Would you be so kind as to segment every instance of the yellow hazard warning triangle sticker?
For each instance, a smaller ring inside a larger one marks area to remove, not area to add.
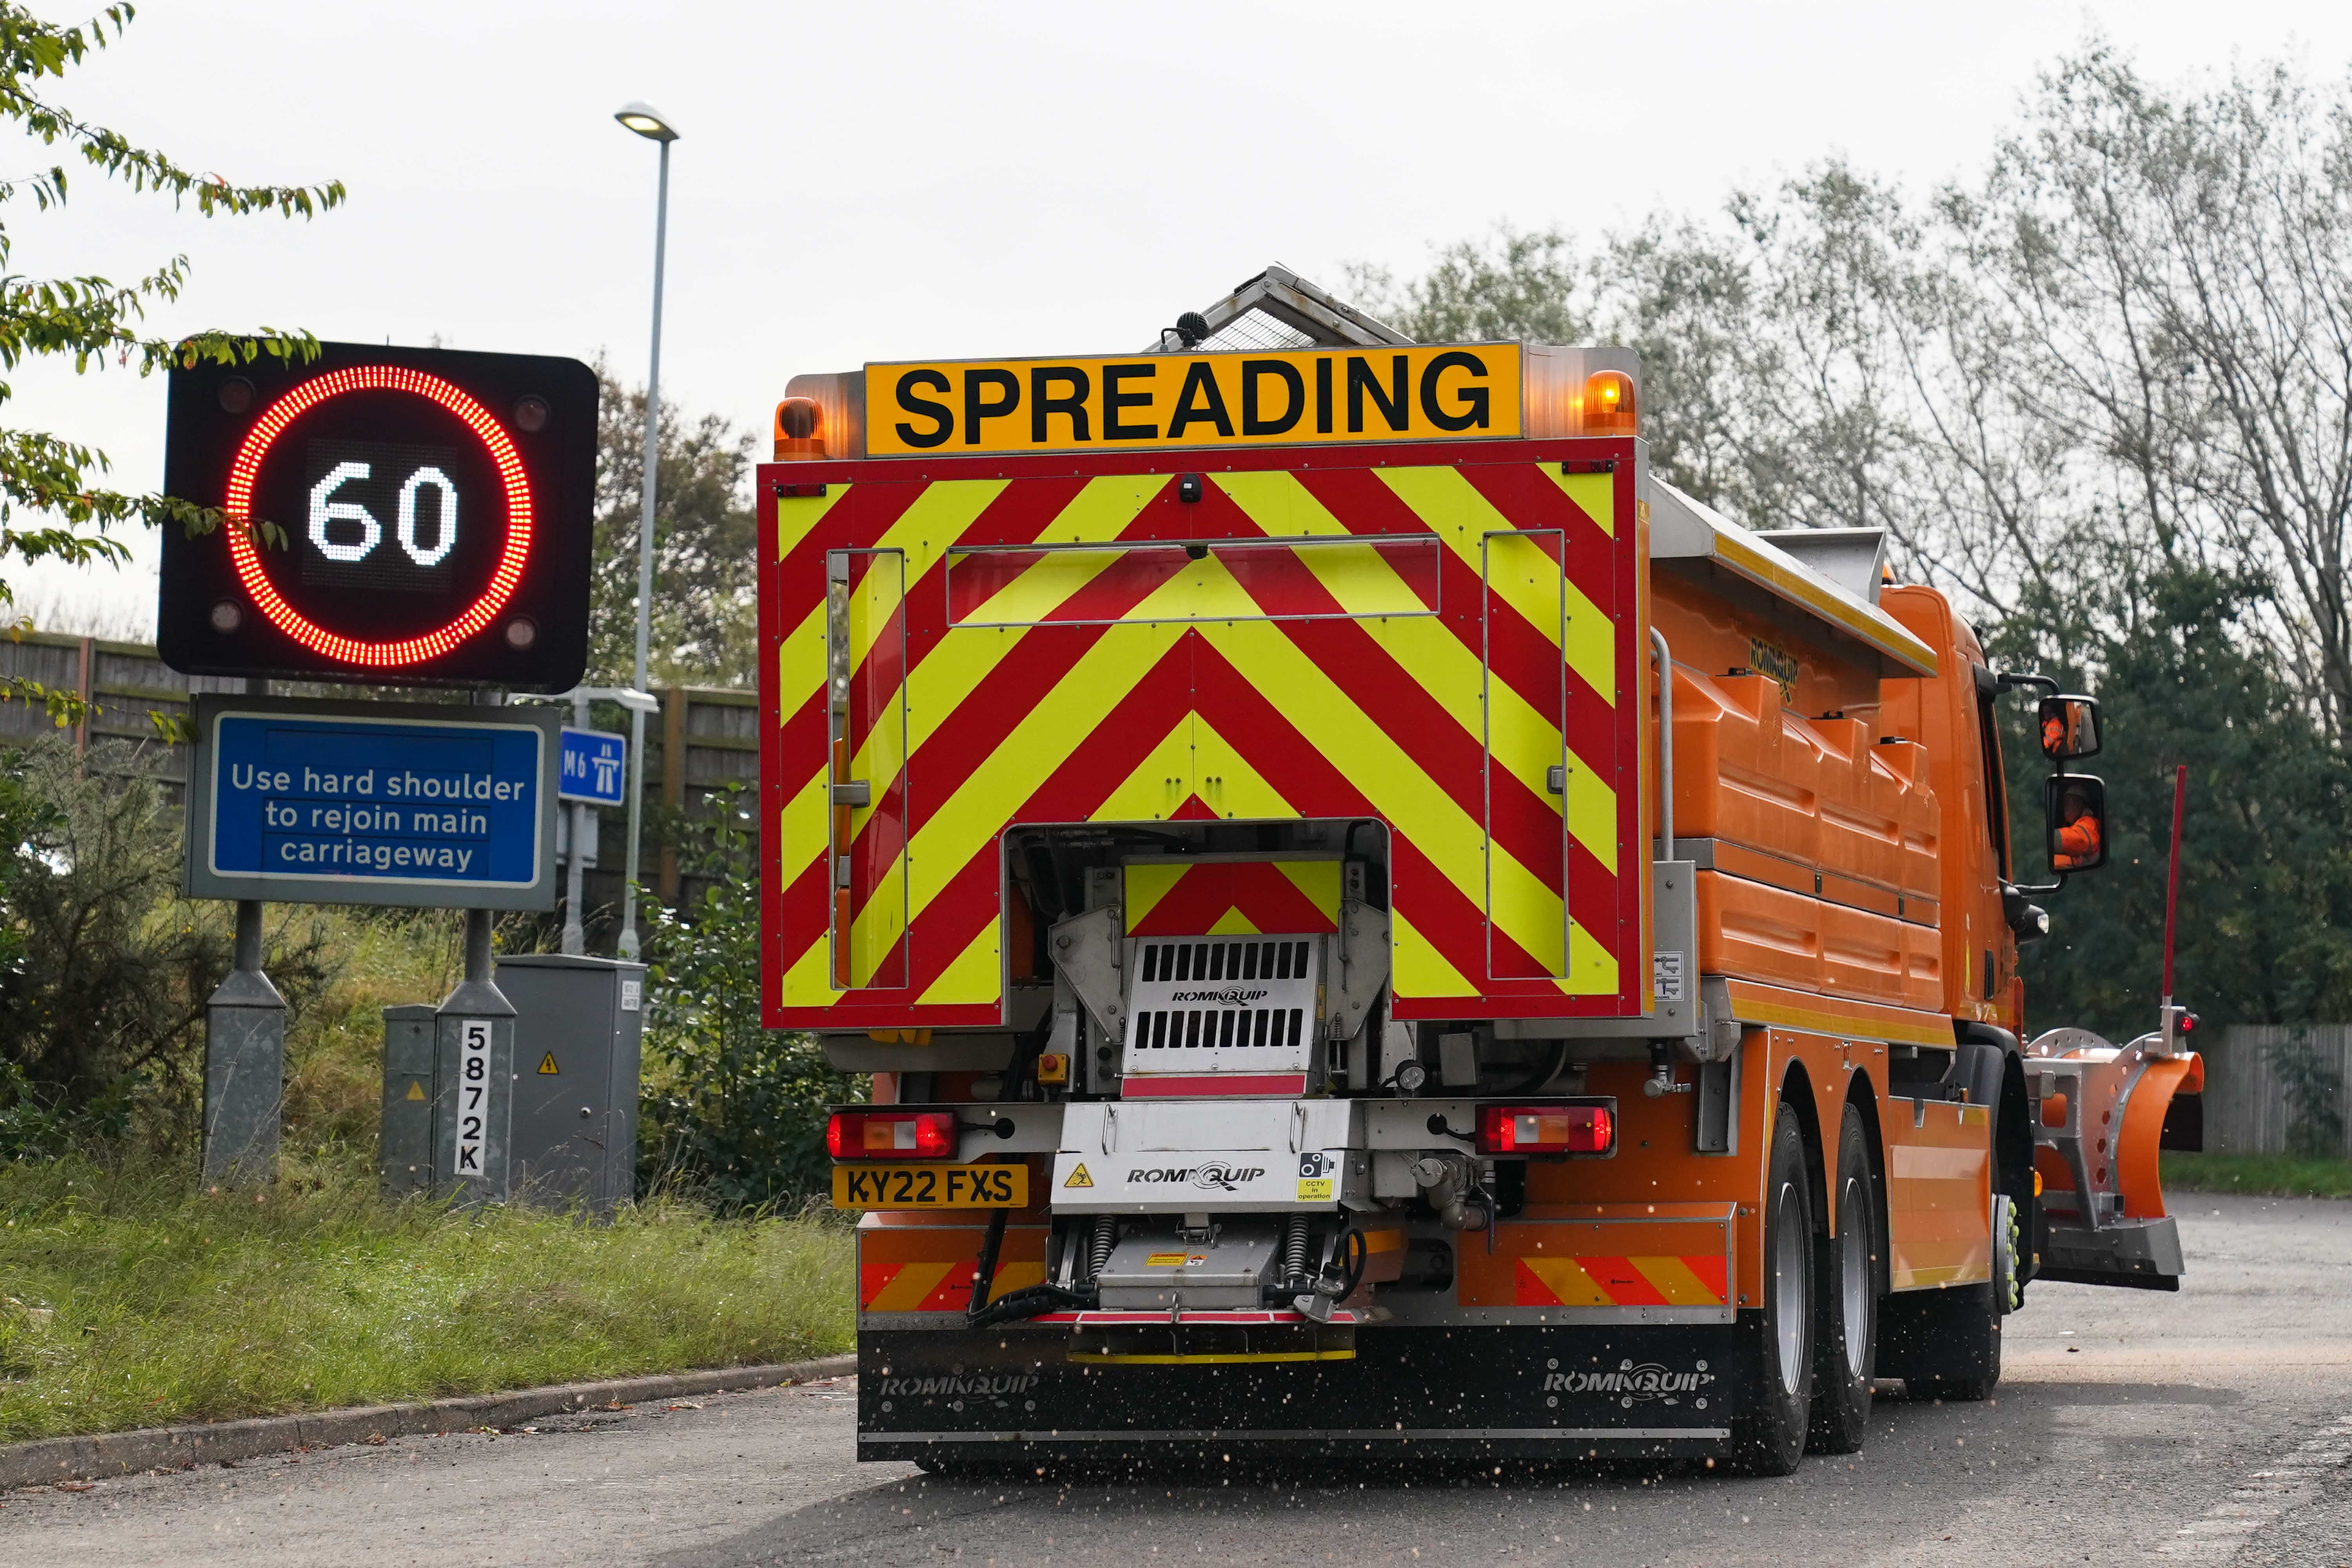
[[[1095,1184],[1082,1162],[1075,1167],[1063,1184],[1067,1188],[1081,1188],[1091,1187]]]
[[[559,1067],[551,1050],[543,1055],[542,1059],[537,1069],[538,1075],[553,1076],[559,1074]]]
[[[422,1101],[427,1099],[422,1084],[421,1080],[413,1079],[405,1094],[404,1099],[413,1101]]]

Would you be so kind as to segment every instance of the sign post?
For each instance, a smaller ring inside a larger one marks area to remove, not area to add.
[[[623,795],[626,737],[588,729],[588,693],[576,690],[572,699],[574,724],[562,729],[559,799],[570,806],[562,952],[577,956],[586,952],[582,914],[584,868],[593,862],[597,806],[620,805]]]
[[[281,994],[262,971],[262,906],[257,899],[236,903],[233,969],[207,1001],[202,1175],[208,1185],[253,1185],[267,1183],[275,1174],[279,1146],[283,1086],[285,1004]]]
[[[436,1021],[436,1063],[439,1091],[435,1107],[435,1148],[440,1191],[461,1204],[505,1202],[510,1195],[512,1106],[515,1082],[514,1048],[516,1010],[494,983],[491,955],[492,914],[486,909],[467,910],[464,977],[442,1005]]]
[[[560,716],[549,710],[327,701],[205,694],[197,701],[184,884],[190,896],[240,900],[238,967],[214,999],[216,1045],[208,1062],[207,1116],[218,1103],[220,1127],[207,1127],[207,1173],[215,1147],[249,1161],[275,1159],[279,1085],[264,1068],[282,1052],[282,1005],[259,969],[259,900],[467,909],[466,974],[436,1015],[435,1164],[445,1187],[473,1202],[506,1198],[515,1011],[494,985],[490,964],[492,910],[551,909],[554,893],[552,843],[561,762]],[[210,1078],[226,1075],[217,1098]]]

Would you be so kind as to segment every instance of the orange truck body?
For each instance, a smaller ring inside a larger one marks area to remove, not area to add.
[[[772,522],[761,564],[766,1021],[818,1033],[836,1066],[874,1077],[835,1166],[835,1202],[866,1210],[859,1231],[860,1454],[970,1466],[1080,1447],[1436,1447],[1486,1455],[1723,1454],[1780,1469],[1795,1450],[1859,1443],[1851,1408],[1875,1375],[1980,1394],[1998,1375],[1998,1324],[2036,1275],[2164,1287],[2179,1275],[2154,1152],[2202,1082],[2197,1060],[2156,1037],[2120,1048],[2069,1030],[2026,1043],[1992,673],[1975,634],[1937,589],[1886,580],[1877,535],[1750,531],[1654,479],[1639,431],[1639,363],[1620,351],[1373,346],[897,367],[797,380],[758,485]],[[948,1165],[1017,1165],[1019,1192],[955,1207]],[[948,1145],[908,1159],[917,1118],[945,1114]],[[1507,1144],[1571,1122],[1581,1147]]]

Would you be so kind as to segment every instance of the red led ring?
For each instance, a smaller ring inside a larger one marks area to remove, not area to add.
[[[475,399],[441,377],[403,367],[379,365],[339,370],[304,383],[278,398],[250,428],[232,464],[223,508],[238,524],[249,524],[253,488],[261,464],[275,440],[299,415],[336,395],[360,390],[394,390],[425,397],[457,417],[481,440],[500,475],[509,513],[504,548],[487,589],[460,616],[435,631],[396,642],[364,642],[327,631],[303,616],[280,595],[265,573],[248,531],[243,526],[227,531],[232,562],[247,592],[265,617],[300,645],[343,664],[381,668],[411,664],[446,654],[487,626],[511,596],[529,558],[532,529],[531,498],[521,458],[504,429]]]

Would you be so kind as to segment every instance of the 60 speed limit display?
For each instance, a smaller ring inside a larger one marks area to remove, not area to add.
[[[308,366],[184,367],[173,371],[166,485],[176,498],[217,510],[221,525],[209,534],[166,531],[158,641],[166,662],[191,674],[276,674],[389,684],[466,682],[554,690],[576,682],[584,661],[596,387],[593,373],[574,360],[330,343]]]

